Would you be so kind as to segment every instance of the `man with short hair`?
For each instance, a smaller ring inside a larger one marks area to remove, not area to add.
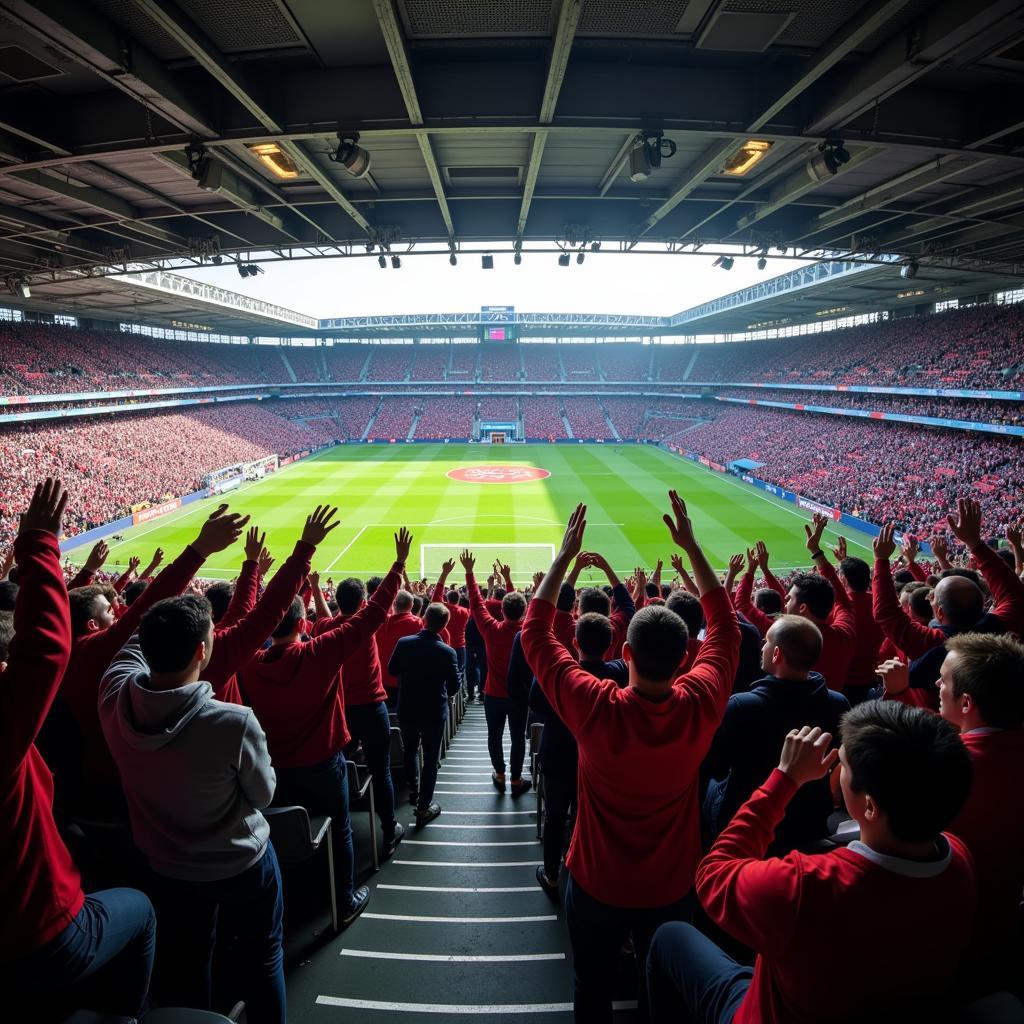
[[[385,622],[377,631],[376,639],[380,661],[384,671],[383,683],[387,693],[387,708],[392,711],[397,710],[398,690],[398,679],[386,670],[398,639],[418,633],[423,627],[422,619],[413,612],[414,600],[413,596],[408,590],[400,589],[394,599],[393,610],[388,616]]]
[[[486,606],[474,576],[475,558],[467,548],[461,554],[460,561],[465,571],[472,617],[484,641],[486,653],[487,671],[484,694],[484,706],[488,738],[488,751],[492,766],[492,783],[499,792],[506,792],[506,765],[504,757],[503,742],[506,720],[510,728],[510,744],[511,794],[514,798],[530,789],[533,782],[522,777],[522,769],[525,756],[525,739],[526,717],[521,707],[510,700],[507,688],[507,676],[513,642],[521,628],[527,600],[520,592],[508,591],[501,599],[501,620],[496,619]]]
[[[582,546],[587,510],[580,504],[570,519],[561,548],[533,598],[523,633],[523,648],[545,696],[579,745],[578,818],[567,858],[566,912],[574,959],[575,1013],[580,1022],[611,1022],[612,988],[621,944],[631,931],[641,964],[654,930],[663,922],[689,916],[694,873],[700,854],[698,769],[724,712],[736,668],[739,632],[729,598],[695,538],[682,500],[670,491],[673,515],[664,517],[674,542],[690,557],[708,625],[706,638],[690,673],[676,680],[676,671],[686,651],[688,636],[684,621],[662,605],[641,609],[631,620],[622,653],[629,669],[629,687],[599,680],[579,666],[553,633],[554,603],[567,568]]]
[[[841,716],[851,707],[844,696],[828,688],[819,672],[812,671],[820,656],[822,641],[820,630],[810,619],[794,615],[781,615],[770,627],[763,643],[761,664],[764,675],[748,692],[732,696],[701,771],[708,781],[704,802],[704,820],[708,838],[714,840],[771,771],[788,731],[806,724],[820,727],[825,733],[836,734]],[[826,779],[804,786],[787,807],[786,814],[776,832],[773,852],[781,853],[826,836],[833,802]]]
[[[840,750],[830,749],[832,737],[818,728],[793,729],[787,736],[778,766],[742,807],[697,868],[697,893],[711,920],[733,938],[758,953],[753,969],[740,965],[689,924],[668,924],[655,935],[648,967],[648,983],[654,1022],[720,1024],[789,1024],[793,1022],[861,1020],[883,1009],[903,1020],[929,1019],[952,977],[970,935],[975,906],[974,871],[965,845],[947,830],[964,804],[971,785],[971,761],[955,730],[937,716],[893,702],[868,701],[847,712],[842,721]],[[845,807],[860,826],[860,840],[823,854],[789,853],[785,858],[763,859],[788,804],[803,785],[822,780],[838,762]],[[841,935],[844,949],[871,951],[870,964],[851,984],[849,963],[825,937]]]
[[[442,813],[440,806],[433,802],[442,740],[449,711],[448,698],[457,692],[460,682],[457,659],[454,649],[442,641],[440,636],[449,622],[449,611],[445,605],[437,602],[428,605],[424,617],[424,628],[417,635],[402,638],[396,645],[388,666],[389,672],[399,679],[398,714],[405,752],[405,770],[411,789],[410,800],[415,800],[415,817],[418,825],[424,825]],[[421,741],[423,749],[422,771],[417,772],[418,751]]]
[[[465,683],[467,654],[466,629],[471,615],[469,609],[461,605],[459,592],[455,588],[446,591],[447,581],[456,564],[454,559],[449,559],[443,563],[441,575],[435,585],[431,599],[433,603],[444,602],[449,612],[449,619],[447,627],[450,639],[450,646],[455,650],[459,666],[460,676]],[[471,693],[467,696],[470,702],[475,696]]]

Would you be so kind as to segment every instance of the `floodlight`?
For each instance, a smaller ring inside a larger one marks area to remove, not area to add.
[[[489,270],[493,269],[494,263],[492,254],[485,254],[481,256],[481,268],[484,270]]]
[[[713,267],[718,267],[724,270],[728,271],[732,269],[734,264],[734,260],[732,256],[722,255],[717,258],[713,263]]]
[[[387,257],[383,254],[378,255],[378,265],[383,269],[387,269]]]
[[[570,264],[570,256],[568,252],[564,252],[559,255],[558,261],[559,266],[564,267],[568,267]]]
[[[764,270],[767,265],[767,259],[762,255],[757,261],[757,270]]]
[[[513,261],[516,266],[521,265],[522,261],[522,256],[521,252],[517,251],[514,254]]]
[[[457,266],[457,258],[454,252],[452,252],[449,257],[449,262],[452,267]]]
[[[906,279],[912,279],[916,278],[919,269],[919,265],[917,261],[913,259],[909,259],[901,268],[900,273],[901,278]]]
[[[276,141],[267,143],[247,144],[246,148],[278,178],[287,180],[297,178],[300,172],[298,167],[290,155],[283,150]]]
[[[401,269],[401,258],[397,255],[391,255],[391,265],[393,269]]]
[[[331,160],[340,164],[354,177],[363,177],[369,173],[371,158],[369,152],[358,145],[359,133],[354,133],[347,136],[339,136],[339,143],[336,150],[327,154]]]

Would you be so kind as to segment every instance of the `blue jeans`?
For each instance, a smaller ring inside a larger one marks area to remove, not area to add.
[[[277,784],[273,803],[278,806],[302,805],[313,815],[324,815],[332,817],[332,836],[335,864],[335,879],[338,892],[339,909],[346,912],[354,905],[355,875],[354,852],[349,806],[349,792],[346,761],[343,753],[339,752],[325,761],[308,767],[277,769]]]
[[[361,742],[368,767],[372,776],[375,807],[380,820],[385,841],[393,838],[396,824],[394,792],[390,760],[390,720],[385,702],[348,706],[345,710],[347,722],[352,736]]]
[[[504,758],[503,739],[506,719],[508,720],[510,735],[510,766],[512,780],[521,778],[526,746],[525,739],[528,707],[506,698],[484,695],[484,706],[488,738],[488,750],[492,766],[497,774],[504,774],[506,766]]]
[[[685,923],[669,923],[661,926],[655,934],[647,963],[647,988],[653,1024],[730,1024],[746,993],[753,975],[753,968],[739,964],[693,926]]]
[[[482,697],[486,680],[487,668],[485,649],[467,645],[466,652],[466,672],[468,695],[473,697],[474,691]]]
[[[573,952],[575,1021],[591,1024],[611,1024],[613,989],[620,950],[627,937],[632,934],[638,964],[645,965],[652,938],[659,926],[670,921],[688,920],[691,915],[693,903],[692,891],[676,903],[650,908],[615,907],[601,902],[586,893],[570,873],[565,892],[565,912]],[[641,1019],[645,1019],[646,993],[641,979],[639,998]]]
[[[22,996],[29,1014],[19,1019],[44,1019],[47,1013],[83,1008],[131,1017],[140,1016],[145,1008],[156,947],[156,916],[148,898],[136,889],[116,888],[88,894],[81,910],[57,937],[17,961],[0,966],[0,989],[9,1008]]]
[[[429,808],[435,790],[441,746],[447,715],[447,703],[435,714],[413,713],[407,712],[399,715],[399,723],[403,740],[406,777],[410,788],[418,790],[418,809]],[[421,772],[417,772],[417,760],[418,748],[421,742],[423,747],[423,763]]]
[[[283,905],[280,870],[273,845],[268,843],[265,853],[256,864],[237,875],[218,881],[193,882],[166,878],[160,879],[160,972],[166,992],[162,993],[169,1004],[211,1010],[213,983],[213,958],[217,937],[219,916],[236,937],[237,976],[250,1024],[284,1024],[287,1015],[283,963]]]

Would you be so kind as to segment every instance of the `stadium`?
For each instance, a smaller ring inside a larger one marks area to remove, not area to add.
[[[4,690],[0,972],[14,1019],[73,1024],[384,1021],[650,1022],[1024,1021],[1024,806],[1010,781],[1024,769],[1024,122],[1024,3],[945,0],[440,3],[433,0],[242,0],[229,8],[186,0],[0,0],[0,689]]]

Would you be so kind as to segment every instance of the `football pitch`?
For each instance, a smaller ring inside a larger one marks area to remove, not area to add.
[[[780,571],[808,565],[803,525],[810,515],[733,479],[649,445],[509,446],[399,444],[336,447],[220,498],[204,499],[163,518],[125,531],[123,541],[112,543],[108,567],[124,567],[132,554],[146,562],[156,546],[163,548],[168,561],[197,535],[201,521],[222,500],[266,531],[268,547],[279,563],[290,553],[307,514],[319,503],[337,504],[341,523],[318,550],[312,568],[335,579],[384,573],[394,559],[393,534],[404,525],[414,534],[408,574],[435,578],[443,561],[468,546],[477,554],[477,576],[486,577],[495,558],[510,565],[516,582],[527,582],[536,569],[547,569],[573,507],[582,500],[589,506],[585,548],[600,551],[623,577],[639,564],[650,571],[659,557],[665,560],[665,580],[672,576],[668,561],[673,549],[661,515],[668,510],[667,490],[675,487],[685,499],[697,533],[714,568],[725,570],[729,557],[760,539],[769,546],[772,568]],[[200,574],[209,578],[234,578],[242,562],[242,542],[210,559]],[[850,552],[871,559],[868,538],[851,530]],[[82,561],[87,548],[71,551],[71,561]],[[827,542],[834,543],[838,533],[830,529]],[[452,580],[464,578],[458,564]]]

